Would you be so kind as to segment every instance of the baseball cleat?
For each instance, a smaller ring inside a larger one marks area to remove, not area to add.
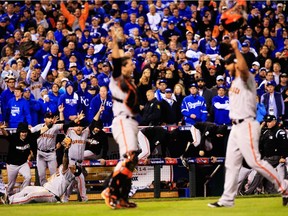
[[[208,206],[212,208],[213,208],[226,207],[218,202],[213,202],[215,203],[209,203]]]
[[[4,205],[9,204],[9,200],[7,195],[5,194],[2,195],[2,192],[1,195],[0,200]]]
[[[282,197],[282,205],[284,206],[288,206],[288,197]]]
[[[126,201],[122,199],[120,201],[120,206],[124,208],[136,208],[137,206],[137,204],[133,202]]]
[[[115,196],[111,196],[110,194],[110,190],[111,189],[107,188],[105,189],[101,192],[101,196],[104,200],[106,205],[112,209],[114,209],[121,208],[121,207],[117,202],[117,200]]]

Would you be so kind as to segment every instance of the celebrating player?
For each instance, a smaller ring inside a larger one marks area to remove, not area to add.
[[[208,204],[209,207],[229,207],[234,206],[234,200],[236,195],[238,178],[239,172],[244,158],[250,167],[254,169],[275,185],[279,192],[283,194],[283,201],[288,194],[287,185],[287,180],[281,181],[277,173],[268,162],[260,159],[261,157],[258,149],[260,133],[260,126],[256,118],[256,84],[254,80],[254,76],[250,73],[244,58],[240,52],[238,46],[239,42],[235,39],[231,41],[232,54],[230,53],[224,57],[225,61],[225,68],[231,72],[234,78],[229,93],[230,112],[229,116],[232,120],[233,125],[229,137],[227,146],[225,166],[226,170],[225,177],[224,191],[218,202]]]
[[[108,186],[101,194],[106,204],[113,209],[125,207],[128,208],[132,208],[136,207],[136,204],[128,201],[128,196],[132,182],[131,180],[133,171],[138,162],[137,151],[138,150],[137,141],[138,124],[134,116],[139,108],[137,95],[135,87],[132,81],[132,76],[135,66],[130,57],[124,56],[122,55],[123,51],[119,48],[118,43],[122,42],[124,37],[123,34],[123,29],[119,28],[112,28],[111,34],[113,38],[113,44],[112,55],[114,68],[110,82],[109,87],[112,93],[113,99],[113,107],[114,118],[112,124],[112,134],[119,146],[120,156],[122,160],[118,163],[113,172],[109,181]]]
[[[5,204],[25,204],[33,202],[39,203],[48,202],[56,202],[60,201],[60,197],[63,195],[67,188],[74,179],[81,174],[81,168],[74,165],[69,166],[68,151],[71,145],[71,139],[65,138],[62,143],[64,146],[64,152],[62,165],[58,168],[58,172],[54,173],[43,186],[28,186],[24,188],[21,192],[17,193],[10,197],[5,199]]]

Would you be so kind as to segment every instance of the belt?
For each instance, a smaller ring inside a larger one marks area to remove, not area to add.
[[[115,118],[121,116],[125,117],[127,119],[131,119],[136,120],[136,117],[128,115],[122,115],[120,111],[119,115],[115,116]]]
[[[250,119],[252,118],[247,118],[245,119],[232,119],[232,124],[235,125],[239,124],[246,120],[246,119]],[[253,119],[254,120],[255,120],[254,116]]]
[[[55,151],[55,149],[47,150],[42,150],[38,148],[37,148],[39,151],[47,153],[50,153]]]

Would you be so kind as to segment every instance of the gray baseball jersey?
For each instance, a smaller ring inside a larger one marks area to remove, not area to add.
[[[89,129],[88,127],[83,130],[81,135],[77,135],[73,128],[74,127],[72,127],[68,129],[66,135],[72,139],[71,147],[69,149],[69,159],[76,160],[83,160],[84,158],[84,152],[86,144],[87,139],[89,134]]]
[[[75,178],[74,174],[68,168],[63,174],[63,165],[60,165],[57,172],[52,175],[44,185],[43,187],[51,192],[57,196],[60,197],[64,194],[67,188],[70,184]]]

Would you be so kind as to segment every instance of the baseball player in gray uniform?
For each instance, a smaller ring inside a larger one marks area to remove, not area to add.
[[[56,202],[60,201],[60,197],[63,195],[67,188],[75,178],[81,174],[81,168],[74,165],[69,165],[68,150],[71,145],[71,139],[65,138],[63,142],[64,147],[63,162],[59,167],[57,172],[53,174],[43,186],[28,186],[24,188],[21,192],[17,193],[10,197],[5,199],[5,204],[24,204],[34,202],[38,203],[49,202]]]
[[[53,124],[56,122],[57,118],[50,112],[49,112],[45,114],[44,119],[44,124],[39,124],[32,128],[31,129],[32,134],[33,132],[37,131],[45,125],[50,129],[41,135],[37,140],[37,168],[39,177],[40,185],[42,186],[47,182],[46,175],[46,170],[47,166],[49,169],[50,175],[52,175],[56,172],[57,168],[56,151],[56,139],[57,135],[63,127],[63,124]],[[64,108],[63,104],[58,107],[60,119],[59,120],[64,122],[64,117],[63,112]]]
[[[135,66],[130,57],[124,56],[123,50],[120,50],[118,42],[123,40],[124,37],[122,28],[111,28],[113,40],[112,41],[113,45],[112,52],[113,64],[114,68],[110,82],[109,87],[112,93],[113,103],[112,110],[113,108],[114,118],[112,124],[112,134],[119,146],[120,158],[122,159],[116,166],[109,180],[108,187],[101,193],[102,197],[105,201],[106,205],[113,209],[118,208],[132,208],[136,207],[136,204],[128,201],[128,196],[132,182],[132,173],[138,162],[137,152],[138,148],[137,143],[138,123],[134,117],[139,107],[137,95],[135,86],[132,81],[132,76]]]
[[[260,133],[260,127],[259,123],[256,119],[256,84],[254,80],[254,76],[250,73],[245,60],[238,47],[239,42],[235,39],[231,41],[231,51],[234,52],[229,54],[224,57],[225,61],[225,68],[230,71],[235,79],[233,81],[229,91],[230,117],[232,120],[233,125],[229,137],[227,147],[225,165],[226,170],[225,177],[224,191],[221,197],[217,202],[208,204],[209,207],[229,207],[234,206],[234,201],[237,190],[238,177],[243,158],[245,158],[247,164],[273,183],[278,190],[284,197],[288,195],[287,190],[287,184],[286,180],[281,181],[277,173],[268,162],[260,159],[261,157],[258,149]]]

